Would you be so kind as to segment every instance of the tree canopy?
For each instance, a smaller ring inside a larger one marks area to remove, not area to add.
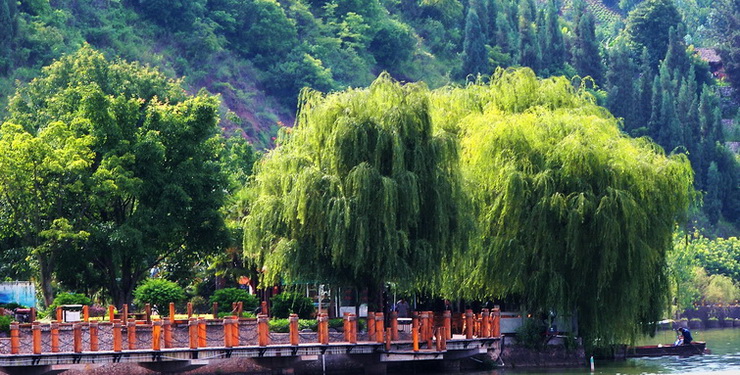
[[[44,295],[50,303],[53,279],[70,289],[81,291],[106,288],[117,304],[130,302],[134,287],[154,267],[188,267],[189,262],[220,247],[224,239],[223,219],[219,212],[226,181],[216,160],[221,144],[217,135],[218,99],[205,93],[192,97],[186,95],[179,82],[165,78],[161,73],[135,63],[108,60],[87,45],[80,50],[59,60],[44,70],[43,75],[18,90],[10,102],[10,115],[0,134],[5,152],[0,157],[0,216],[10,219],[2,221],[2,240],[6,248],[23,248],[37,256],[40,268]]]
[[[530,69],[512,71],[498,71],[489,83],[435,92],[432,99],[435,125],[458,130],[461,135],[461,168],[474,211],[477,230],[471,241],[471,269],[455,284],[472,297],[518,295],[530,310],[578,314],[581,335],[591,339],[614,340],[627,338],[660,319],[668,297],[665,254],[671,248],[674,225],[686,212],[690,198],[692,171],[685,155],[665,156],[660,148],[647,139],[632,139],[620,131],[617,120],[597,104],[587,91],[576,90],[566,78],[537,79]]]
[[[453,136],[443,131],[435,132],[429,116],[428,89],[422,84],[401,85],[383,74],[368,88],[326,95],[311,91],[304,92],[296,126],[292,129],[284,129],[277,148],[266,155],[257,167],[254,185],[255,197],[245,224],[245,252],[263,272],[263,280],[269,284],[280,280],[338,282],[377,290],[385,282],[403,282],[421,287],[428,285],[436,271],[466,243],[462,193],[457,167],[456,143]]]

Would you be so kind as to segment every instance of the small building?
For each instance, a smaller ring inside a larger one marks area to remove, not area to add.
[[[698,56],[701,60],[706,61],[709,65],[710,71],[715,78],[720,79],[725,79],[726,75],[724,67],[720,56],[716,49],[710,48],[696,48],[695,51]]]

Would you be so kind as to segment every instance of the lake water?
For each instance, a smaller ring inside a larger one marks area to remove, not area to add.
[[[691,374],[736,375],[740,374],[740,328],[726,328],[728,329],[691,330],[695,341],[706,341],[711,354],[693,356],[684,358],[676,357],[669,357],[630,359],[623,361],[596,361],[594,375],[680,374]],[[525,375],[592,374],[589,368],[573,369],[537,370],[530,371],[514,370],[499,370],[471,373],[475,375]],[[656,337],[642,340],[638,345],[645,345],[663,343],[672,343],[675,339],[675,334],[671,331],[659,331]]]

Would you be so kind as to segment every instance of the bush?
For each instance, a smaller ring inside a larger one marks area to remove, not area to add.
[[[9,328],[11,320],[11,318],[12,317],[3,315],[4,316],[0,316],[0,332],[9,332]]]
[[[256,318],[255,314],[251,312],[243,311],[241,315],[241,318]],[[224,318],[228,316],[233,316],[234,314],[230,311],[226,312],[219,312],[218,314],[218,318]]]
[[[138,286],[134,292],[134,296],[138,304],[143,305],[149,302],[153,307],[156,305],[160,314],[168,313],[167,307],[170,302],[179,303],[187,298],[182,288],[176,283],[163,279],[155,278],[157,279],[148,279]]]
[[[91,299],[82,294],[68,293],[64,293],[56,296],[52,303],[47,310],[47,316],[53,316],[54,313],[57,307],[64,305],[91,305],[92,302]]]
[[[285,292],[271,298],[272,306],[271,315],[278,318],[288,318],[291,313],[298,314],[299,318],[304,319],[310,319],[314,313],[315,308],[311,300],[300,293],[290,292]]]
[[[526,348],[537,350],[543,349],[544,341],[541,334],[543,331],[542,327],[534,320],[530,319],[526,319],[522,325],[516,331],[516,339],[518,344]]]
[[[271,319],[269,322],[270,331],[277,333],[289,333],[289,319]],[[317,321],[313,319],[299,319],[298,324],[298,331],[306,330],[307,329],[316,332],[317,330]]]
[[[7,310],[13,311],[18,308],[24,308],[24,306],[19,304],[15,302],[11,302],[9,303],[0,303],[0,307],[1,307]]]
[[[213,295],[209,298],[211,303],[218,303],[218,307],[220,311],[224,311],[228,310],[230,311],[234,302],[243,302],[243,307],[242,311],[246,311],[250,312],[256,309],[258,305],[258,301],[255,296],[250,294],[247,290],[234,288],[226,288],[215,291]]]

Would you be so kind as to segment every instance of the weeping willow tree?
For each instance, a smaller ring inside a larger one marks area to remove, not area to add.
[[[461,168],[472,200],[478,228],[471,244],[471,269],[452,285],[462,285],[469,297],[518,295],[531,312],[552,310],[577,314],[581,334],[593,343],[623,342],[642,332],[650,332],[668,303],[669,285],[666,274],[666,251],[670,249],[675,222],[685,213],[691,196],[692,171],[685,155],[667,155],[649,139],[632,139],[620,131],[617,120],[595,102],[589,93],[575,89],[565,78],[537,79],[530,69],[510,71],[498,70],[489,84],[477,84],[462,88],[444,88],[433,93],[433,119],[440,127],[459,130],[461,139]]]
[[[244,248],[246,256],[262,271],[262,281],[266,283],[312,281],[367,287],[375,291],[386,282],[397,282],[417,288],[429,288],[437,279],[439,268],[456,255],[466,242],[462,189],[459,175],[457,137],[442,130],[434,133],[430,117],[429,92],[423,84],[399,84],[383,74],[368,89],[357,89],[326,95],[311,91],[303,92],[296,127],[284,130],[278,141],[279,145],[258,164],[252,187],[255,199],[245,222]]]

